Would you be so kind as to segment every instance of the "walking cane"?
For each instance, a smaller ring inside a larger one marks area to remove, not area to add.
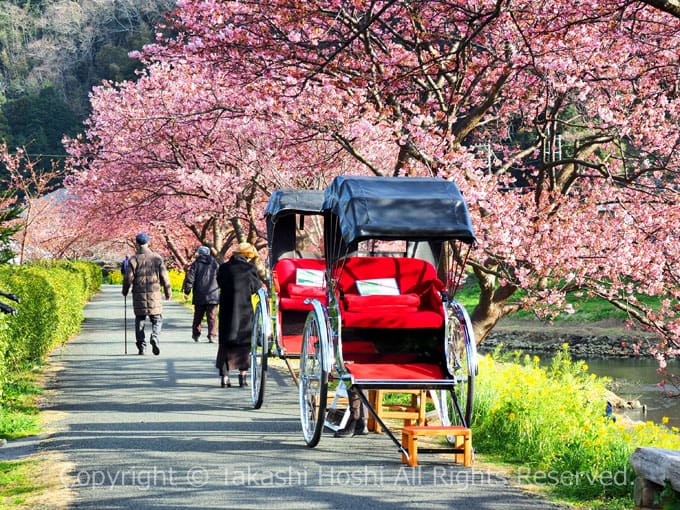
[[[124,296],[124,336],[125,350],[124,352],[126,356],[127,354],[127,296]]]

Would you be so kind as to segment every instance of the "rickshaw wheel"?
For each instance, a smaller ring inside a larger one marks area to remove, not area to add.
[[[250,383],[252,404],[255,409],[259,409],[263,402],[266,377],[268,352],[269,348],[269,338],[267,332],[268,328],[266,323],[268,316],[263,308],[266,305],[260,301],[257,305],[255,311],[253,332],[251,338],[251,350],[250,354],[251,358]]]
[[[474,380],[477,373],[477,356],[475,340],[471,327],[471,322],[465,309],[458,303],[454,301],[447,306],[447,326],[446,353],[448,369],[455,381],[455,386],[446,394],[441,394],[442,404],[441,418],[444,425],[460,425],[469,427],[473,416],[474,392]]]
[[[328,371],[325,360],[327,355],[326,350],[328,346],[328,330],[320,310],[316,308],[308,314],[304,327],[300,360],[299,383],[299,398],[301,423],[305,442],[310,447],[315,447],[319,442],[324,425],[327,402],[328,386]]]

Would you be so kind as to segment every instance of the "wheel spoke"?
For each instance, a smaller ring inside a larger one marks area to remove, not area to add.
[[[265,309],[266,299],[264,303],[260,302],[255,309],[254,327],[251,339],[251,367],[250,376],[251,398],[254,409],[260,408],[263,401],[267,367],[268,344],[267,327],[268,315]]]
[[[443,403],[442,415],[446,411],[446,418],[450,424],[456,424],[469,426],[472,419],[474,392],[474,378],[476,374],[476,350],[473,333],[470,328],[470,320],[462,305],[454,301],[447,306],[447,335],[445,348],[448,370],[455,383],[449,395]]]
[[[314,447],[318,443],[323,427],[325,411],[327,388],[327,374],[324,370],[322,361],[324,352],[323,343],[321,337],[320,320],[316,311],[312,311],[306,321],[303,335],[302,350],[300,360],[299,389],[300,415],[304,438],[309,447]]]

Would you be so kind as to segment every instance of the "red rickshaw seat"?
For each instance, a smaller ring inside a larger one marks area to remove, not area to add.
[[[335,269],[339,284],[341,314],[344,327],[397,329],[402,328],[439,328],[443,327],[444,317],[440,292],[446,287],[437,276],[434,266],[425,260],[401,257],[351,257],[338,262]],[[398,288],[398,294],[388,295],[361,295],[357,282],[376,280],[376,279],[395,280]]]
[[[298,259],[288,258],[279,260],[276,264],[273,270],[278,281],[279,290],[279,305],[281,310],[307,311],[312,310],[312,306],[303,302],[309,298],[315,298],[324,303],[326,302],[326,295],[324,287],[313,285],[303,285],[298,283],[298,277],[297,270],[302,269],[325,272],[325,261],[322,259]]]

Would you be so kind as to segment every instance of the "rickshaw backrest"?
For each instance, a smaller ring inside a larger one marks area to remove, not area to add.
[[[446,287],[437,276],[434,266],[428,262],[420,259],[399,257],[352,257],[338,261],[335,269],[340,291],[340,302],[344,327],[381,328],[440,328],[443,324],[443,312],[440,292]],[[377,284],[383,288],[374,291],[366,291],[364,287]]]
[[[274,277],[278,282],[278,288],[281,310],[311,311],[312,306],[303,302],[308,298],[316,298],[325,303],[326,299],[325,289],[323,285],[323,275],[326,266],[324,259],[298,259],[289,258],[279,260],[273,268]]]

